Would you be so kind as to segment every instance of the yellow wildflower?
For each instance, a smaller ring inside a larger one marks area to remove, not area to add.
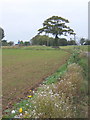
[[[22,108],[20,108],[19,110],[20,114],[22,112]]]
[[[28,97],[31,98],[33,96],[29,95]]]
[[[32,91],[31,89],[30,92]]]

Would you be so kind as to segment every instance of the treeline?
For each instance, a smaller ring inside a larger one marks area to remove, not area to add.
[[[37,35],[31,39],[32,46],[33,45],[40,45],[53,46],[55,45],[55,39],[53,37],[49,37],[45,35]],[[77,45],[77,42],[76,44],[75,40],[66,41],[68,40],[64,38],[58,38],[58,46],[62,46],[71,45]]]
[[[14,44],[14,42],[13,41],[7,42],[7,40],[2,40],[2,46],[11,46],[16,45],[25,46],[29,46],[30,45],[30,41],[27,41],[23,42],[22,40],[17,43],[19,44]]]
[[[37,35],[31,39],[32,46],[33,45],[42,45],[51,46],[55,46],[55,39],[53,37],[49,37],[45,35]],[[74,40],[70,39],[69,42],[67,39],[63,38],[58,38],[58,46],[64,46],[71,45],[75,45],[79,44],[80,45],[90,45],[90,40],[83,38],[81,38],[78,42],[80,43],[78,43]]]
[[[29,41],[25,41],[23,42],[22,40],[18,40],[18,43],[16,44],[15,45],[13,41],[7,42],[7,40],[2,40],[2,46],[11,46],[16,45],[23,46],[38,45],[53,46],[55,46],[55,39],[53,37],[49,37],[46,35],[37,35],[34,37]],[[62,46],[73,45],[77,45],[77,42],[76,41],[71,39],[68,41],[67,39],[63,38],[58,38],[58,46]],[[79,44],[84,45],[90,45],[90,40],[83,38],[81,38],[79,42]]]
[[[14,45],[14,42],[13,41],[7,42],[7,40],[2,40],[1,43],[2,41],[2,46],[10,46]]]
[[[80,39],[80,44],[83,45],[90,45],[90,40],[83,38]]]

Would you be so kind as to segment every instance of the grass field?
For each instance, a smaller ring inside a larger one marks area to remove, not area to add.
[[[62,64],[64,64],[69,57],[70,55],[70,53],[60,50],[56,50],[48,47],[47,49],[41,49],[41,48],[38,50],[34,48],[30,48],[30,47],[27,49],[28,48],[8,49],[7,48],[2,50],[2,76],[3,82],[2,86],[3,100],[3,109],[11,105],[16,102],[19,98],[23,98],[27,94],[29,90],[34,88],[40,83],[48,76],[55,72]]]

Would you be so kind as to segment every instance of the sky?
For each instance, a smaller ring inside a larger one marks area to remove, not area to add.
[[[55,16],[59,16],[68,19],[70,23],[67,25],[69,26],[75,31],[77,40],[78,39],[84,37],[84,38],[88,38],[88,0],[0,0],[0,27],[4,28],[5,36],[4,40],[5,39],[8,41],[14,41],[16,44],[18,40],[28,41],[34,37],[38,33],[38,29],[42,28],[43,21],[50,17],[54,15]]]

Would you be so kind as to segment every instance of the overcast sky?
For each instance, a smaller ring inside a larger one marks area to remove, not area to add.
[[[48,18],[54,15],[63,17],[69,20],[70,22],[68,25],[73,29],[74,29],[76,33],[78,38],[83,37],[88,38],[88,0],[0,0],[0,27],[2,27],[4,29],[6,37],[3,39],[7,39],[9,41],[14,41],[15,43],[19,40],[24,40],[22,41],[29,40],[37,34],[38,32],[37,30],[42,27],[42,23]]]

